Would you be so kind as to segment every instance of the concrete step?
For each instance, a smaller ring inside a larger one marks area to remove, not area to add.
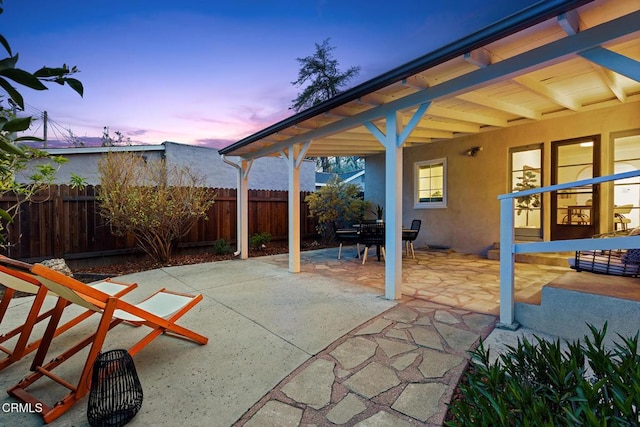
[[[570,340],[582,339],[584,335],[590,335],[587,324],[591,324],[600,329],[606,321],[608,325],[607,342],[617,338],[616,332],[627,337],[635,335],[640,327],[640,279],[596,274],[584,272],[568,272],[542,287],[541,303],[540,304],[520,302],[515,302],[515,320],[522,326]]]
[[[568,259],[574,256],[575,252],[559,252],[555,253],[530,253],[516,254],[515,257],[516,262],[523,263],[568,267]],[[487,253],[487,259],[496,260],[500,260],[500,253],[499,248],[489,249]]]

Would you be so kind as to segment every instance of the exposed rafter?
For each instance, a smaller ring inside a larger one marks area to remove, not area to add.
[[[611,91],[621,103],[627,102],[627,96],[620,84],[620,80],[618,74],[609,70],[594,64],[594,68],[598,71],[601,76],[604,83],[608,86]]]
[[[582,107],[576,100],[559,92],[540,82],[535,80],[528,76],[521,76],[514,78],[514,81],[534,92],[561,106],[576,112],[581,111]]]
[[[483,48],[479,48],[465,54],[464,58],[467,62],[472,64],[480,68],[488,67],[491,63],[491,53],[487,49]]]
[[[576,10],[573,10],[562,14],[558,16],[558,22],[561,27],[567,35],[571,36],[577,34],[580,30],[580,18]]]

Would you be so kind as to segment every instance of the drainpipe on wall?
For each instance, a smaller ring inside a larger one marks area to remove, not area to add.
[[[242,177],[242,169],[240,165],[231,161],[227,159],[225,155],[221,155],[222,160],[227,164],[237,169],[238,173],[237,178],[238,176],[237,183],[237,193],[236,197],[237,203],[237,215],[239,218],[240,211],[240,207],[238,202],[239,200],[239,195]],[[237,231],[236,229],[237,250],[232,254],[237,257],[241,252],[240,247],[241,237],[242,239],[241,232],[241,227],[240,223],[237,217]]]

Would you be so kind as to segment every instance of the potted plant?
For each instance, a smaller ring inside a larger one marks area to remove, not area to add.
[[[525,223],[529,227],[529,212],[534,210],[536,208],[540,207],[540,193],[517,197],[516,198],[516,212],[518,216],[524,211],[526,215]],[[521,191],[538,188],[536,174],[531,170],[525,168],[523,171],[523,176],[516,178],[520,181],[515,186],[514,191]]]

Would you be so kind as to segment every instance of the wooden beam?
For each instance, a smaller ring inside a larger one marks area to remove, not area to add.
[[[479,68],[485,68],[491,64],[491,55],[490,51],[484,48],[480,48],[474,50],[470,52],[465,53],[464,56],[465,61],[478,67]]]
[[[516,82],[526,88],[544,97],[557,104],[573,111],[578,112],[582,110],[582,105],[575,100],[550,88],[542,83],[539,82],[528,76],[520,76],[513,79]]]
[[[621,103],[627,102],[627,96],[620,84],[620,80],[618,74],[612,71],[594,64],[594,68],[600,75],[602,79],[616,97]]]
[[[558,16],[558,23],[568,36],[572,36],[578,34],[579,30],[580,17],[575,9],[570,11],[563,13]]]
[[[579,52],[580,56],[592,62],[631,79],[640,82],[640,62],[634,59],[601,47],[597,47]]]

